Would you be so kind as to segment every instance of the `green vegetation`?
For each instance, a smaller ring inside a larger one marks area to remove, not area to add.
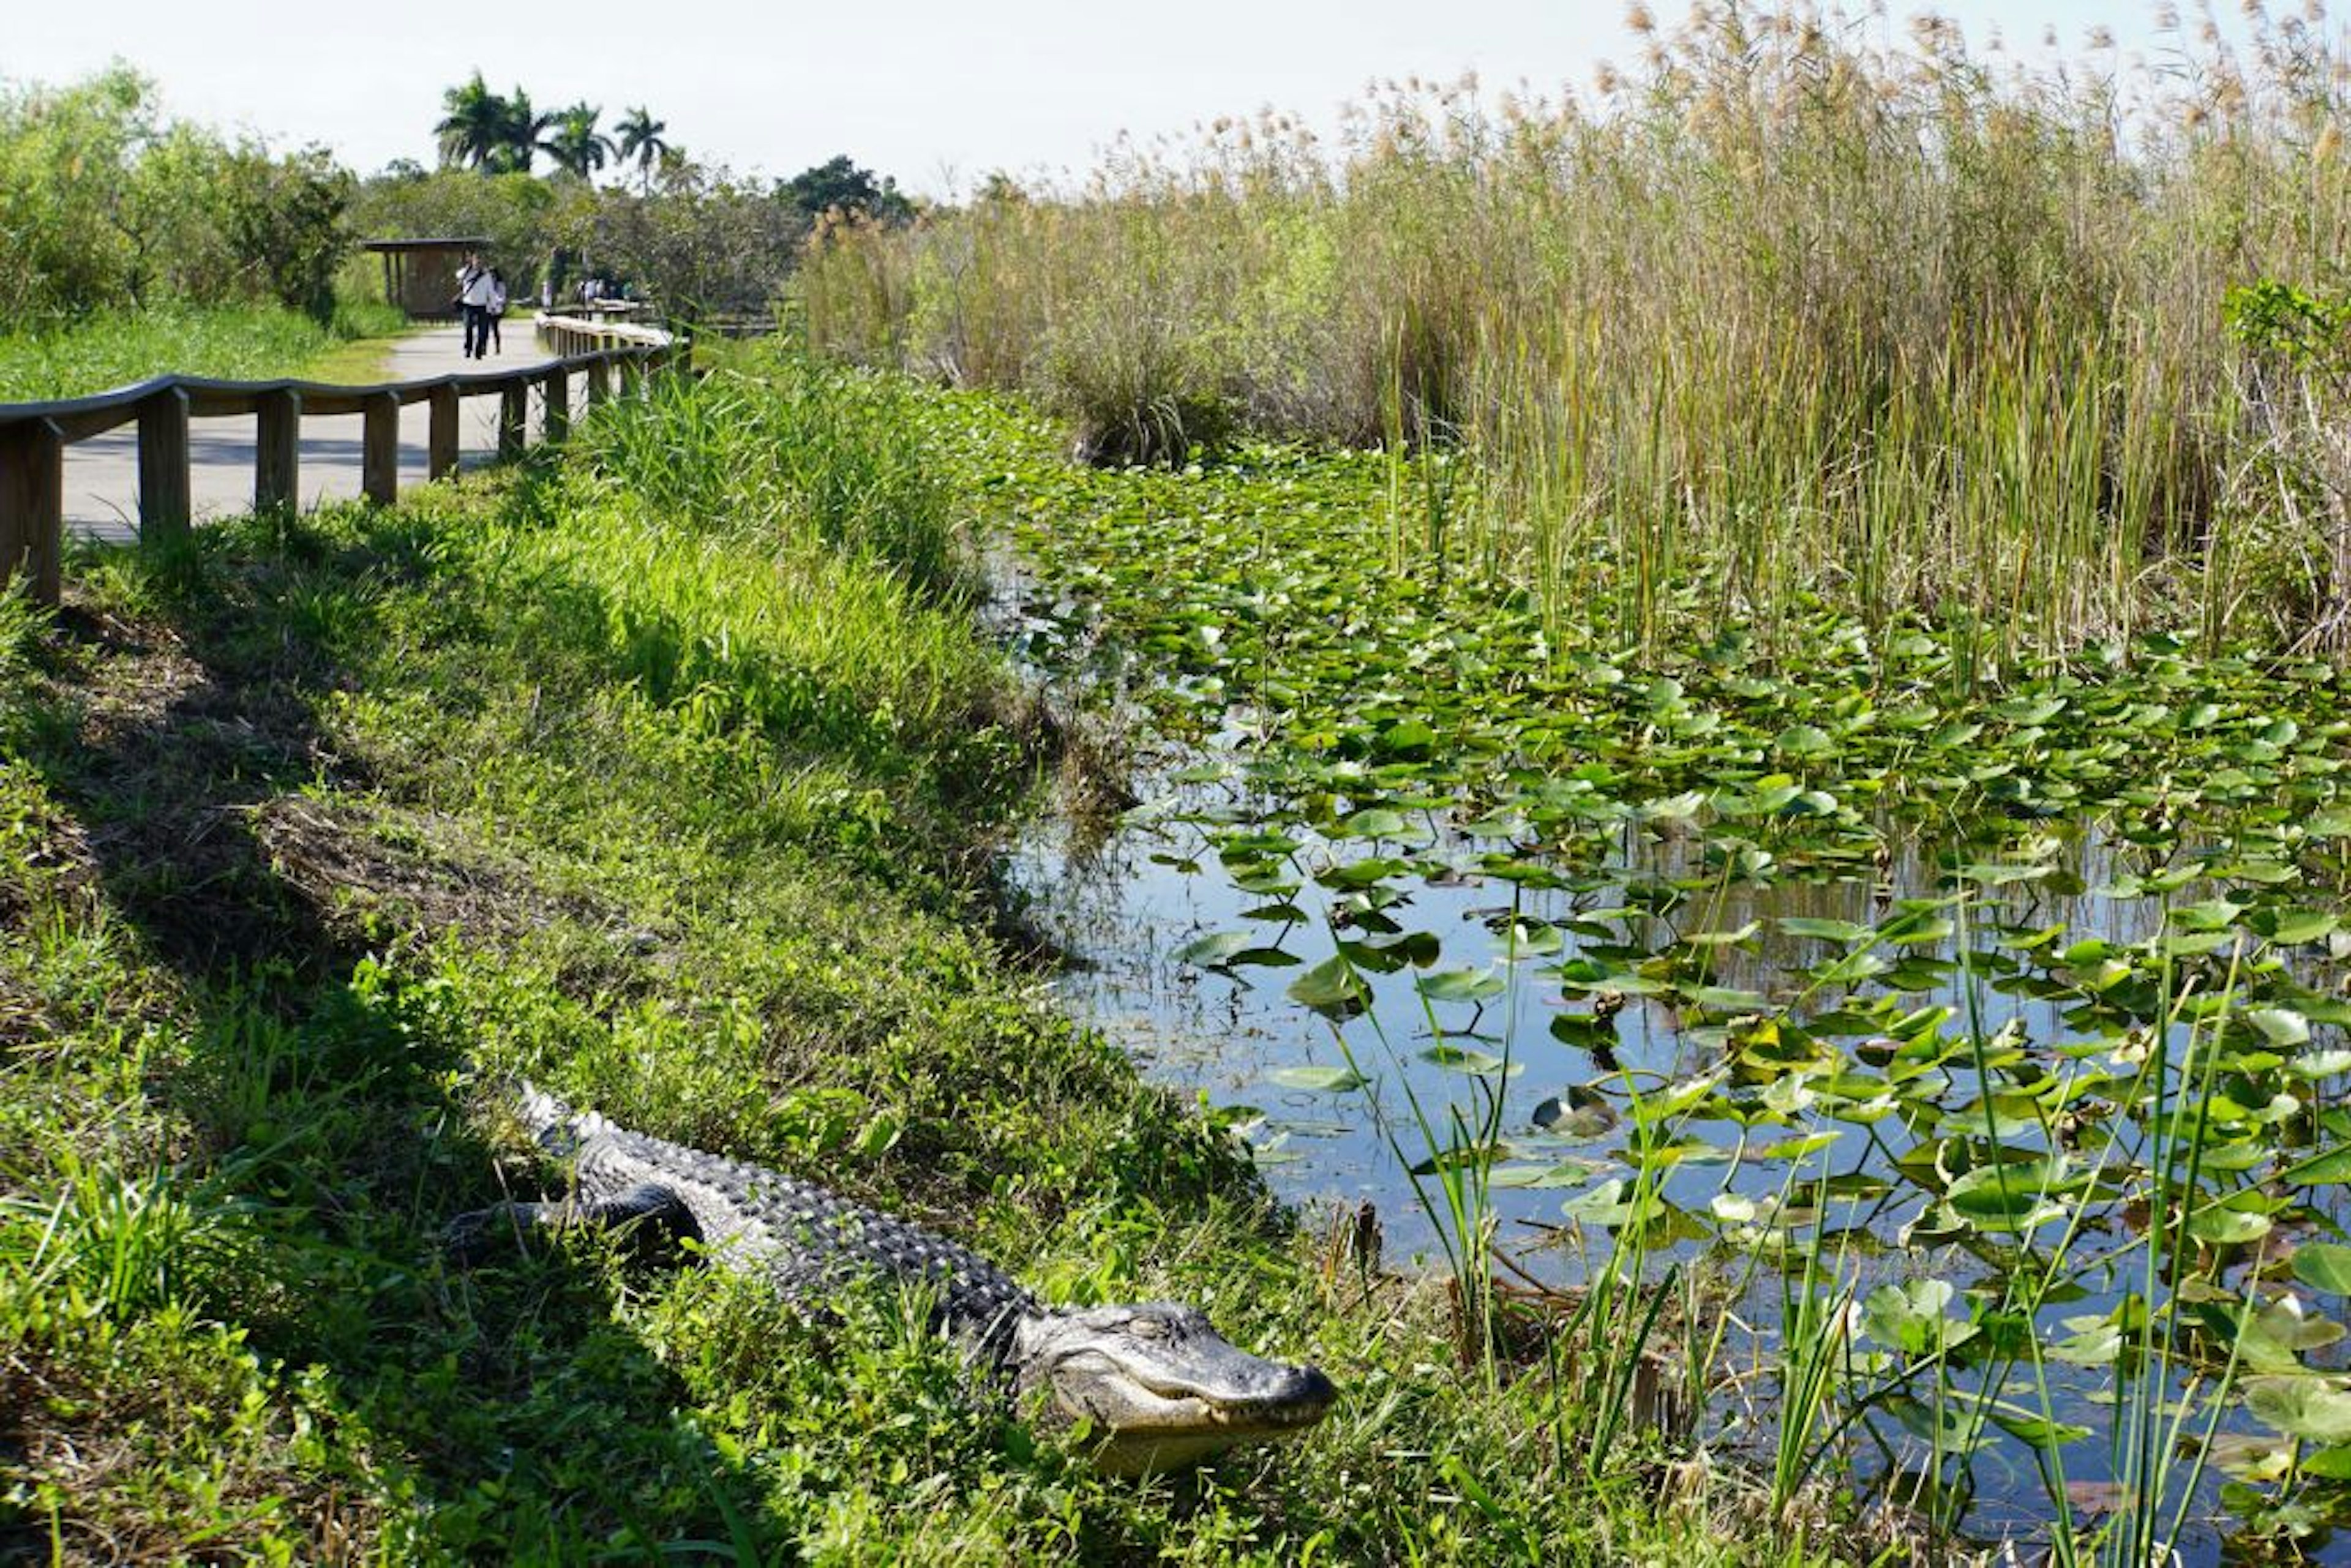
[[[162,117],[152,83],[120,68],[68,89],[0,90],[0,231],[9,235],[0,263],[0,401],[76,396],[173,372],[250,380],[309,372],[354,381],[371,374],[375,350],[350,346],[403,329],[399,312],[335,288],[350,239],[345,216],[356,183],[318,149],[287,155]]]
[[[354,182],[319,149],[277,156],[257,142],[227,141],[202,128],[164,122],[157,112],[152,83],[118,68],[69,89],[0,92],[0,231],[10,237],[0,252],[0,317],[14,331],[50,329],[98,310],[276,303],[326,322],[335,312],[333,280],[348,240],[341,223]]]
[[[914,433],[934,416],[882,382],[783,361],[600,411],[559,464],[413,493],[401,504],[203,528],[183,550],[85,557],[54,622],[0,598],[0,1021],[9,1092],[0,1097],[0,1365],[16,1426],[0,1467],[0,1528],[10,1553],[562,1561],[680,1554],[841,1561],[1815,1561],[1804,1513],[1781,1537],[1729,1524],[1751,1494],[1634,1439],[1587,1459],[1591,1392],[1559,1361],[1457,1364],[1442,1282],[1397,1281],[1358,1242],[1330,1254],[1288,1233],[1217,1123],[1140,1083],[1125,1058],[1061,1019],[992,927],[991,842],[1053,756],[1054,727],[977,634],[947,533],[956,499]],[[587,1239],[466,1274],[444,1263],[436,1233],[450,1215],[557,1179],[502,1129],[492,1086],[519,1071],[647,1129],[779,1165],[945,1228],[1063,1301],[1176,1295],[1205,1304],[1242,1344],[1321,1361],[1349,1398],[1308,1441],[1141,1484],[1094,1476],[1079,1444],[995,1405],[892,1297],[804,1321],[724,1276],[648,1269]]]
[[[1828,1476],[1893,1488],[1939,1526],[1965,1528],[1980,1485],[2000,1512],[2035,1507],[2058,1563],[2160,1561],[2217,1497],[2245,1552],[2284,1551],[2351,1517],[2351,1404],[2335,1358],[2351,1284],[2351,1126],[2342,890],[2351,872],[2351,675],[2320,657],[2199,656],[2181,636],[2154,631],[2058,654],[2020,647],[2011,629],[1792,601],[1765,635],[1718,619],[1725,583],[1698,571],[1655,584],[1662,646],[1643,648],[1608,603],[1542,603],[1510,571],[1450,559],[1435,539],[1469,458],[1241,448],[1223,464],[1092,473],[1061,462],[1049,425],[961,396],[940,402],[939,443],[1024,547],[1039,586],[1023,608],[1032,657],[1109,682],[1185,747],[1132,822],[1128,857],[1207,881],[1234,924],[1198,934],[1177,956],[1249,990],[1216,1009],[1234,1036],[1290,1042],[1249,1100],[1305,1090],[1395,1149],[1395,1182],[1456,1281],[1464,1354],[1504,1381],[1528,1332],[1505,1285],[1541,1272],[1575,1308],[1550,1353],[1599,1372],[1594,1431],[1610,1432],[1646,1362],[1675,1364],[1699,1437],[1761,1450],[1776,1509]],[[1307,1189],[1364,1179],[1343,1166],[1309,1176]],[[2285,297],[2265,308],[2302,321],[2319,307]]]
[[[2324,13],[2252,16],[2242,50],[2189,30],[2163,37],[2142,71],[2104,44],[2046,72],[1967,48],[1952,23],[1924,18],[1906,37],[1865,18],[1837,25],[1800,5],[1704,5],[1632,75],[1604,72],[1593,93],[1542,99],[1409,83],[1354,107],[1334,148],[1283,116],[1217,124],[1187,156],[1123,149],[1080,192],[1026,192],[1000,181],[971,206],[897,233],[843,228],[802,269],[810,332],[828,350],[1042,395],[1103,458],[1175,456],[1223,425],[1350,444],[1458,444],[1476,458],[1414,559],[1510,575],[1553,608],[1607,603],[1625,638],[1660,646],[1674,584],[1709,575],[1722,620],[1771,623],[1823,595],[1876,625],[1942,606],[2064,640],[2131,632],[2187,605],[2209,641],[2336,633],[2350,590],[2341,490],[2280,491],[2247,399],[2245,350],[2223,325],[2224,291],[2269,277],[2322,293],[2340,288],[2340,240],[2351,214],[2336,37]]]
[[[1909,32],[1713,4],[1592,100],[1489,99],[1472,84],[1383,89],[1330,152],[1283,118],[1217,125],[1189,157],[1119,156],[1080,193],[992,181],[967,208],[927,214],[846,158],[768,183],[694,165],[643,109],[608,142],[590,104],[549,116],[475,79],[447,96],[441,172],[392,169],[356,194],[371,229],[487,233],[520,283],[594,259],[692,312],[768,302],[805,237],[801,319],[823,352],[1034,396],[1043,408],[759,350],[726,350],[710,377],[594,411],[561,455],[389,507],[235,522],[165,549],[87,559],[54,620],[0,599],[0,1376],[20,1424],[0,1458],[0,1551],[308,1557],[1796,1563],[1928,1557],[2017,1516],[2062,1565],[2298,1554],[2351,1521],[2351,459],[2343,66],[2322,8],[2203,30],[2143,73],[2099,42],[2048,72],[2009,66],[1931,18]],[[1095,1476],[1073,1434],[976,1390],[907,1300],[857,1291],[810,1321],[720,1275],[656,1270],[592,1238],[461,1273],[435,1243],[448,1216],[551,1180],[496,1105],[517,1072],[652,1132],[784,1166],[951,1231],[1061,1300],[1186,1297],[1251,1348],[1323,1364],[1347,1396],[1304,1442],[1139,1485]],[[0,152],[66,214],[1,283],[60,323],[121,301],[208,300],[149,264],[218,234],[250,299],[302,298],[341,209],[333,171],[158,130],[129,78],[0,106]],[[1117,879],[1176,881],[1212,920],[1165,943],[1250,1080],[1170,1091],[1051,1004],[1051,919],[1004,870],[1013,826],[1058,782]],[[1099,711],[1062,712],[982,638],[975,549],[1010,542],[1019,655]],[[1303,1236],[1269,1192],[1331,1192],[1343,1171],[1425,1270],[1390,1273],[1369,1207]],[[110,319],[0,369],[68,387],[131,351]],[[225,171],[183,209],[142,206],[178,156]],[[1142,776],[1106,778],[1097,731],[1117,726]]]
[[[405,317],[386,306],[350,305],[340,308],[329,327],[282,308],[260,307],[215,308],[164,308],[93,315],[65,329],[0,337],[0,401],[39,401],[83,395],[171,373],[250,380],[293,376],[356,382],[374,379],[384,340],[406,329]]]

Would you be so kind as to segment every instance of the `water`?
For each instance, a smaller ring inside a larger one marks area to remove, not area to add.
[[[1507,1272],[1567,1289],[1591,1279],[1610,1255],[1613,1229],[1589,1204],[1601,1183],[1627,1176],[1643,1101],[1708,1075],[1735,1074],[1740,1046],[1716,1020],[1695,1027],[1657,998],[1624,995],[1620,1011],[1561,972],[1594,955],[1621,970],[1629,955],[1673,950],[1695,934],[1759,928],[1742,943],[1710,949],[1714,985],[1786,998],[1798,976],[1838,947],[1779,927],[1787,917],[1879,925],[1907,899],[1949,895],[1930,847],[1912,842],[1854,879],[1760,886],[1725,881],[1670,909],[1660,889],[1698,869],[1698,844],[1664,823],[1627,828],[1614,862],[1569,889],[1528,887],[1474,870],[1492,845],[1433,815],[1420,861],[1470,869],[1418,879],[1381,914],[1442,944],[1441,969],[1490,970],[1499,988],[1479,1002],[1425,1000],[1414,966],[1371,977],[1361,1015],[1337,1022],[1289,998],[1288,984],[1364,933],[1346,898],[1307,880],[1293,900],[1309,918],[1286,925],[1253,918],[1268,897],[1241,889],[1220,863],[1212,832],[1272,818],[1233,781],[1251,738],[1236,727],[1201,749],[1171,749],[1138,784],[1146,803],[1103,838],[1061,819],[1040,822],[1012,867],[1054,939],[1079,958],[1059,982],[1071,1011],[1129,1050],[1158,1081],[1207,1096],[1249,1142],[1272,1190],[1310,1215],[1371,1203],[1383,1219],[1391,1259],[1444,1268],[1443,1234],[1421,1207],[1410,1166],[1458,1137],[1448,1106],[1500,1133],[1492,1158],[1511,1181],[1490,1195]],[[2045,1154],[2074,1138],[1985,1112],[1969,1073],[1948,1071],[1938,1092],[1907,1095],[1898,1117],[1808,1103],[1790,1129],[1691,1120],[1673,1128],[1688,1148],[1665,1167],[1649,1276],[1672,1260],[1706,1269],[1730,1322],[1701,1430],[1720,1446],[1768,1458],[1776,1417],[1778,1333],[1788,1281],[1768,1266],[1740,1282],[1744,1258],[1771,1256],[1738,1220],[1810,1207],[1808,1188],[1825,1176],[1844,1185],[1816,1216],[1793,1215],[1783,1234],[1843,1233],[1828,1259],[1860,1300],[1878,1285],[1928,1280],[1994,1289],[2018,1255],[1975,1234],[1945,1244],[1912,1229],[1931,1218],[1930,1191],[1903,1159],[1987,1118],[2002,1144]],[[1952,1008],[1943,1030],[2019,1042],[2043,1057],[2032,1074],[2132,1071],[2106,1042],[2070,1019],[2082,996],[2023,933],[2063,926],[2053,950],[2095,937],[2125,946],[2166,930],[2161,903],[2093,892],[2144,866],[2094,831],[2063,829],[2045,875],[2003,886],[1965,913],[1966,926],[1901,949],[1910,959],[1951,966],[1946,978],[1905,1006]],[[2046,1538],[2052,1489],[2028,1444],[1994,1427],[1968,1464],[1963,1531],[1977,1540]],[[2067,1338],[2065,1321],[2109,1313],[2140,1281],[2146,1218],[2116,1203],[2089,1217],[2066,1262],[2074,1295],[2037,1320],[2045,1342]],[[1845,1451],[1863,1487],[1886,1487],[1928,1461],[1924,1405],[1888,1399],[1865,1417]],[[2112,1368],[2052,1364],[2049,1414],[2104,1434],[2116,1378]],[[2189,1502],[2188,1561],[2218,1563],[2232,1555],[2218,1469],[2207,1469]],[[1829,987],[1792,1010],[1844,1041],[1857,1063],[1881,1065],[1892,1040],[1848,1017],[1844,987]],[[2084,1523],[2114,1492],[2114,1459],[2103,1437],[2064,1447],[2065,1487]],[[1297,962],[1226,971],[1178,956],[1199,938],[1241,931]],[[1298,864],[1345,863],[1368,852],[1283,823]],[[1355,1070],[1370,1082],[1340,1093],[1290,1086],[1300,1069]],[[2343,977],[2325,954],[2297,963],[2296,979],[2331,992]],[[2235,1405],[2218,1428],[2241,1443],[2275,1439]],[[2085,1100],[2077,1158],[2094,1164],[2102,1134],[2092,1118],[2108,1099]],[[2011,1372],[1999,1393],[2022,1411],[2043,1408],[2026,1375]],[[2351,1563],[2351,1550],[2323,1531],[2302,1543],[2313,1560]],[[2003,932],[2019,970],[1988,975],[1963,956],[2002,949]],[[1431,1058],[1441,1047],[1504,1060],[1478,1073]],[[2340,1186],[2314,1189],[2320,1223],[2344,1222]],[[2177,1372],[2161,1387],[2173,1399],[2210,1386]],[[2342,1367],[2340,1345],[2311,1351],[2305,1365]],[[2191,1050],[2195,1030],[2182,1024],[2167,1037],[2175,1055]],[[1558,950],[1511,956],[1531,931]],[[2176,905],[2214,891],[2191,885],[2171,894]],[[2242,1262],[2215,1275],[2242,1286]]]

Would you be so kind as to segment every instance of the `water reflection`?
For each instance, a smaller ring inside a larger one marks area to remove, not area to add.
[[[1562,1209],[1611,1176],[1625,1177],[1635,1095],[1724,1071],[1729,1048],[1719,1019],[1694,1028],[1669,998],[1573,983],[1575,959],[1607,959],[1612,977],[1645,956],[1700,946],[1713,987],[1756,993],[1841,1037],[1867,1032],[1834,1016],[1883,985],[1805,987],[1804,973],[1843,949],[1832,937],[1788,934],[1787,920],[1879,927],[1907,901],[1951,898],[1938,845],[1898,839],[1860,874],[1756,886],[1707,864],[1703,841],[1671,823],[1627,823],[1612,863],[1546,888],[1481,875],[1481,856],[1509,848],[1436,818],[1420,862],[1450,864],[1379,911],[1398,926],[1436,936],[1444,969],[1491,969],[1502,983],[1481,1002],[1428,1002],[1417,987],[1425,966],[1371,975],[1362,1015],[1337,1023],[1290,999],[1287,983],[1353,938],[1347,899],[1309,880],[1292,900],[1308,918],[1284,925],[1260,920],[1267,896],[1240,887],[1220,864],[1215,833],[1255,820],[1262,805],[1231,781],[1199,781],[1236,751],[1171,758],[1140,792],[1154,803],[1104,840],[1048,820],[1018,852],[1014,870],[1056,939],[1083,960],[1061,980],[1068,1004],[1166,1081],[1233,1113],[1278,1195],[1308,1207],[1376,1205],[1394,1253],[1441,1267],[1440,1236],[1416,1201],[1409,1165],[1433,1152],[1405,1105],[1442,1106],[1471,1098],[1464,1073],[1429,1059],[1440,1043],[1507,1059],[1510,1073],[1483,1076],[1501,1094],[1499,1165],[1540,1184],[1493,1189],[1498,1247],[1530,1277],[1571,1288],[1609,1259],[1610,1231]],[[1818,1109],[1768,1130],[1703,1120],[1676,1129],[1691,1149],[1663,1176],[1660,1196],[1691,1223],[1662,1227],[1649,1265],[1711,1263],[1731,1323],[1706,1410],[1710,1438],[1768,1450],[1777,1419],[1780,1330],[1789,1283],[1768,1268],[1747,1278],[1718,1238],[1723,1215],[1789,1218],[1829,1179],[1834,1193],[1801,1234],[1823,1231],[1855,1302],[1878,1285],[1938,1278],[1962,1288],[1997,1281],[2017,1254],[1974,1234],[1945,1245],[1917,1229],[1932,1207],[1901,1160],[1956,1128],[2025,1149],[2052,1149],[2043,1127],[2001,1124],[1961,1073],[1936,1101],[1941,1122],[1841,1120]],[[1898,949],[1909,1006],[1949,1005],[1961,1028],[2046,1052],[2046,1071],[2107,1070],[2106,1042],[2071,1019],[2080,990],[2047,982],[2056,950],[2095,936],[2120,947],[2163,933],[2166,902],[2101,891],[2158,868],[2091,829],[2059,840],[2043,874],[2009,883],[1970,907],[1922,913],[1919,939]],[[1966,1530],[1978,1537],[2044,1535],[2053,1489],[2032,1446],[1992,1427],[1967,1469]],[[2073,1291],[2041,1317],[2053,1343],[2135,1290],[2146,1217],[2122,1208],[2090,1215],[2071,1260]],[[1919,1400],[1891,1397],[1854,1429],[1855,1469],[1866,1485],[1916,1488],[1937,1417]],[[2104,1432],[2114,1373],[2052,1364],[2050,1412]],[[2116,1490],[2114,1457],[2095,1439],[2066,1446],[2064,1489],[2085,1524]],[[1225,971],[1177,956],[1199,938],[1243,930],[1295,963]],[[2191,1562],[2222,1561],[2218,1469],[2206,1471],[2191,1507],[2214,1523],[2189,1536]],[[1285,823],[1295,863],[1314,870],[1368,853]],[[1373,1082],[1339,1094],[1283,1086],[1301,1069],[1353,1067]],[[2181,1430],[2200,1434],[2208,1381],[2181,1371],[2163,1389],[2199,1412]],[[2322,954],[2297,963],[2303,983],[2331,988],[2340,968]],[[1999,1395],[2023,1408],[2043,1408],[2011,1369]],[[2235,1407],[2220,1431],[2267,1435]],[[2004,951],[2016,962],[1992,973],[1973,956]],[[2212,892],[2191,884],[2170,894],[2173,906]],[[2339,1345],[2311,1364],[2342,1365]],[[2080,1062],[2052,1048],[2080,1041]],[[2318,1559],[2351,1562],[2330,1544]],[[1917,976],[1941,965],[1930,989]]]

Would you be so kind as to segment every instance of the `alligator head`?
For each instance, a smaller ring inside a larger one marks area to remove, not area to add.
[[[1133,1474],[1183,1466],[1238,1444],[1302,1431],[1319,1422],[1337,1396],[1332,1383],[1316,1368],[1265,1361],[1238,1349],[1219,1334],[1199,1310],[1177,1303],[1157,1302],[1038,1313],[1018,1321],[1012,1357],[1020,1388],[1046,1392],[1061,1416],[1088,1419],[1106,1437],[1096,1464],[1112,1473]]]

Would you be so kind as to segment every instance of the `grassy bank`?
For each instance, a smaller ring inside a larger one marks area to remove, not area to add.
[[[2129,632],[2175,605],[2192,605],[2212,635],[2342,638],[2351,566],[2337,520],[2346,478],[2325,433],[2340,428],[2345,342],[2331,328],[2316,361],[2252,351],[2226,319],[2231,287],[2276,278],[2332,299],[2351,193],[2343,151],[2339,34],[2323,9],[2250,16],[2240,46],[2210,23],[2174,24],[2145,69],[2102,43],[2043,67],[1967,43],[1950,22],[1830,21],[1805,5],[1705,4],[1669,34],[1633,6],[1647,57],[1584,89],[1541,98],[1413,81],[1348,107],[1334,143],[1284,116],[1223,121],[1175,152],[1122,147],[1081,189],[1025,193],[1008,183],[906,233],[837,225],[812,249],[800,280],[811,337],[832,350],[1043,397],[1102,455],[1161,455],[1235,428],[1345,444],[1463,443],[1481,459],[1410,541],[1415,557],[1506,570],[1552,602],[1608,604],[1631,636],[1658,643],[1661,592],[1693,570],[1721,569],[1719,614],[1767,622],[1819,593],[1875,620],[1947,605],[2069,636]]]
[[[326,327],[298,312],[277,307],[174,308],[99,314],[70,327],[45,332],[0,335],[0,401],[38,401],[80,396],[170,373],[251,380],[294,376],[355,382],[376,379],[383,340],[405,329],[406,321],[397,310],[376,305],[348,305]]]
[[[564,1562],[704,1554],[738,1561],[1799,1561],[1806,1546],[1726,1521],[1741,1494],[1637,1441],[1589,1467],[1580,1453],[1594,1391],[1557,1364],[1459,1365],[1440,1285],[1412,1286],[1289,1233],[1221,1133],[1062,1019],[991,929],[990,846],[1052,756],[1052,732],[974,631],[915,413],[872,383],[784,365],[602,416],[560,466],[415,491],[398,507],[202,529],[183,555],[113,555],[68,575],[78,594],[53,622],[0,600],[0,1376],[15,1428],[0,1457],[0,1542],[26,1556]],[[812,1322],[716,1276],[645,1269],[589,1240],[465,1274],[444,1264],[436,1236],[452,1214],[560,1181],[504,1126],[486,1085],[517,1071],[645,1129],[778,1166],[932,1223],[994,1255],[1056,1300],[1185,1297],[1249,1348],[1321,1362],[1349,1394],[1305,1444],[1145,1484],[1095,1477],[1070,1440],[993,1403],[893,1299],[855,1295]]]

